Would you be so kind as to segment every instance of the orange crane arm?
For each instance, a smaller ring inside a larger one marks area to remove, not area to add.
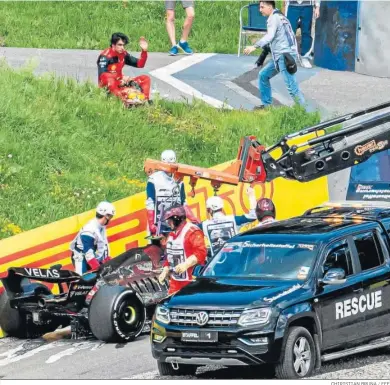
[[[224,184],[236,185],[240,182],[253,184],[268,182],[280,177],[301,182],[307,182],[353,166],[366,161],[373,155],[382,151],[390,150],[390,111],[382,111],[390,107],[390,102],[382,104],[326,121],[284,137],[277,143],[267,149],[257,141],[256,136],[248,136],[241,139],[239,150],[235,161],[225,169],[220,171],[177,163],[173,164],[147,159],[145,163],[145,171],[148,175],[159,170],[173,174],[176,180],[181,180],[187,175],[190,179],[190,185],[194,188],[199,179],[209,180],[216,191]],[[340,130],[325,134],[327,129],[359,117],[363,119]],[[297,145],[290,146],[288,142],[293,139],[307,136],[313,133],[315,137]],[[279,150],[280,155],[276,156],[273,150]],[[375,116],[368,116],[375,112]]]
[[[265,174],[256,173],[261,162],[262,165],[261,153],[265,148],[260,145],[254,146],[252,142],[255,142],[256,137],[248,137],[242,139],[236,160],[225,169],[221,171],[178,163],[169,163],[147,158],[144,164],[144,170],[148,176],[157,171],[164,171],[172,175],[177,182],[182,181],[184,177],[190,177],[190,186],[194,189],[199,179],[209,180],[215,191],[219,189],[222,184],[236,185],[240,182],[246,182],[250,183],[257,182],[265,182]]]

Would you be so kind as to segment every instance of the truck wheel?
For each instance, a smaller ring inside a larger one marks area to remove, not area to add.
[[[284,350],[282,353],[280,362],[276,365],[275,369],[276,377],[280,379],[296,379],[310,376],[314,368],[316,355],[315,352],[315,347],[313,339],[309,331],[303,327],[293,327],[289,329]]]
[[[158,369],[160,375],[163,376],[194,376],[196,372],[198,366],[194,365],[179,364],[177,365],[177,369],[175,369],[171,363],[168,363],[157,361]]]
[[[99,289],[93,298],[89,310],[89,323],[91,331],[96,338],[106,342],[131,341],[140,335],[144,326],[146,319],[146,310],[143,304],[138,298],[133,291],[120,286],[113,286],[105,285]]]
[[[24,316],[16,309],[11,308],[9,299],[8,295],[6,291],[4,291],[0,298],[0,326],[5,333],[10,336],[21,338],[25,338],[27,333],[27,329],[26,320]]]

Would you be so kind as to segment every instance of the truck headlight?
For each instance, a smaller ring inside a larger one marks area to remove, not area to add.
[[[155,314],[157,320],[165,324],[169,324],[170,322],[170,320],[169,309],[162,305],[158,305],[160,306],[157,306]]]
[[[244,311],[240,317],[238,323],[238,325],[243,326],[250,326],[260,324],[264,324],[268,323],[271,312],[271,308],[259,308],[257,309],[253,309]]]

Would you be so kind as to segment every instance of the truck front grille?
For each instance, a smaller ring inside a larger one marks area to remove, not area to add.
[[[213,310],[211,311],[205,311],[208,315],[208,320],[205,326],[213,327],[220,326],[233,326],[237,324],[240,316],[241,316],[241,312],[234,310]],[[200,309],[195,310],[193,309],[171,309],[170,314],[171,324],[175,325],[184,326],[199,326],[196,319],[198,314],[203,311]]]

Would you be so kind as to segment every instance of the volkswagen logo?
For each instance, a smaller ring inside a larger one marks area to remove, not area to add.
[[[196,315],[196,323],[201,326],[202,326],[206,325],[209,319],[208,313],[207,313],[204,311],[200,312]]]

